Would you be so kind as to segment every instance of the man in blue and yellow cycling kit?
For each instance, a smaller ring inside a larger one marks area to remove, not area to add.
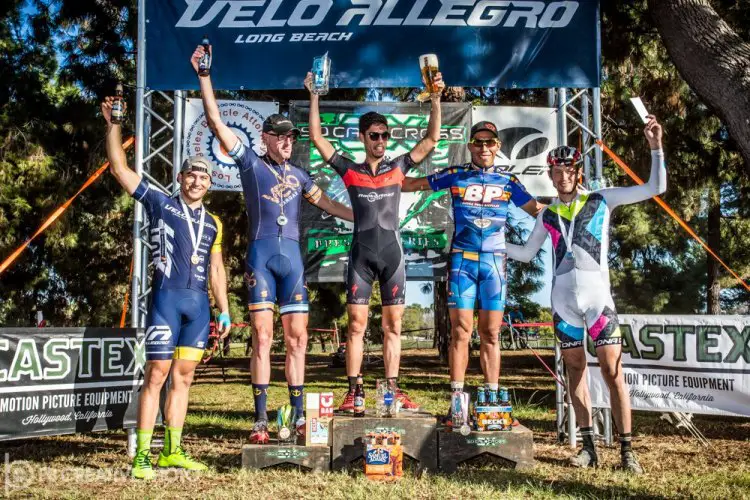
[[[145,342],[146,358],[145,377],[139,400],[137,423],[137,450],[131,473],[136,478],[151,479],[155,476],[150,457],[150,445],[162,387],[169,375],[171,379],[165,407],[165,442],[157,462],[160,467],[178,467],[190,470],[205,470],[206,466],[189,456],[181,446],[181,435],[187,409],[188,394],[195,368],[202,357],[208,337],[211,317],[207,286],[209,282],[220,311],[219,330],[223,338],[228,334],[231,322],[228,312],[226,277],[221,250],[222,226],[218,218],[206,210],[202,201],[211,183],[211,166],[204,157],[191,157],[185,161],[177,178],[180,188],[178,196],[170,197],[128,168],[121,142],[120,125],[111,123],[112,97],[102,102],[102,112],[107,123],[106,145],[112,174],[128,193],[144,206],[149,219],[154,273]]]
[[[551,300],[555,332],[561,345],[563,358],[569,376],[571,396],[576,418],[581,427],[583,448],[570,462],[577,467],[596,466],[598,459],[593,439],[591,402],[586,379],[585,332],[591,337],[601,366],[601,372],[610,392],[613,415],[621,440],[621,468],[636,473],[643,472],[631,448],[631,416],[629,392],[622,373],[621,354],[621,336],[618,319],[610,288],[608,261],[610,215],[616,207],[646,200],[666,191],[666,171],[662,146],[662,128],[652,115],[643,130],[651,150],[651,174],[647,184],[631,187],[604,189],[588,192],[579,188],[581,154],[574,148],[562,146],[552,151],[548,158],[549,174],[558,193],[558,199],[540,214],[525,246],[508,245],[509,258],[527,262],[534,257],[549,234],[552,240],[554,273]]]
[[[248,303],[253,331],[253,350],[251,360],[251,372],[255,409],[255,423],[249,439],[252,444],[261,444],[269,442],[266,402],[271,372],[270,355],[273,332],[273,316],[275,304],[279,305],[286,349],[286,362],[285,371],[291,405],[296,408],[298,433],[304,432],[303,393],[305,358],[307,348],[308,298],[304,274],[304,266],[299,244],[299,217],[302,198],[332,215],[351,221],[353,217],[351,210],[339,203],[330,200],[314,182],[306,171],[290,163],[292,147],[299,133],[290,120],[279,114],[271,115],[264,120],[261,138],[268,152],[259,157],[249,145],[243,144],[230,128],[222,122],[209,75],[198,76],[208,125],[222,146],[238,164],[249,223],[249,237],[245,273],[245,281],[248,292]],[[196,72],[205,48],[198,46],[192,56],[191,62]]]
[[[470,164],[448,168],[424,178],[405,178],[403,185],[403,191],[450,189],[455,227],[451,249],[448,304],[451,322],[451,341],[449,349],[449,361],[452,392],[462,392],[469,356],[469,344],[473,327],[475,306],[479,304],[480,362],[491,401],[496,400],[500,370],[500,353],[498,342],[506,296],[506,267],[505,228],[510,202],[534,217],[543,206],[534,199],[515,176],[494,165],[500,145],[496,127],[492,122],[482,121],[472,126],[469,146],[472,160]]]

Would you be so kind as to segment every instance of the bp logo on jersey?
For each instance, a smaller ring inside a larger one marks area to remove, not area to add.
[[[480,204],[491,204],[500,201],[506,201],[510,199],[510,192],[505,190],[504,186],[488,184],[472,184],[467,187],[464,192],[463,197],[464,202]]]
[[[213,183],[210,189],[241,191],[241,184],[238,167],[208,125],[205,112],[200,99],[188,99],[185,114],[185,155],[191,155],[203,154],[212,161],[213,173]],[[278,111],[277,103],[233,101],[218,101],[219,112],[223,123],[227,125],[243,144],[247,148],[251,148],[258,154],[263,154],[261,138],[262,126],[265,117]]]

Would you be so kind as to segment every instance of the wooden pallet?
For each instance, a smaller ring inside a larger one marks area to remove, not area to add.
[[[332,429],[333,436],[332,443],[332,470],[346,470],[354,468],[361,468],[364,451],[364,436],[370,432],[388,431],[400,432],[405,456],[417,462],[417,475],[423,470],[437,471],[437,457],[436,420],[432,414],[403,411],[396,418],[379,418],[375,416],[374,411],[368,410],[365,417],[356,418],[349,415],[334,415]]]
[[[473,460],[483,455],[487,455],[499,458],[499,462],[506,463],[515,469],[528,469],[534,467],[533,452],[533,433],[523,425],[515,426],[512,431],[497,431],[471,432],[468,436],[464,436],[457,432],[448,431],[442,428],[438,431],[439,465],[439,471],[447,473],[454,473],[460,464]]]
[[[278,468],[286,466],[295,466],[302,470],[307,470],[315,472],[324,472],[330,470],[331,448],[326,446],[307,446],[280,444],[272,439],[269,444],[257,445],[243,445],[242,450],[242,467],[248,469],[257,469]]]

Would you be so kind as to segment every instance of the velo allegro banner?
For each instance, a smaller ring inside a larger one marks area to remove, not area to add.
[[[202,154],[212,162],[212,190],[235,191],[242,191],[239,169],[221,145],[215,135],[208,126],[205,113],[201,99],[187,99],[184,117],[184,136],[183,145],[184,157]],[[262,124],[267,116],[279,112],[278,102],[218,100],[217,102],[222,121],[237,135],[246,147],[252,147],[257,154],[265,154],[261,140]]]
[[[402,193],[399,214],[406,269],[407,279],[442,280],[447,278],[447,262],[453,229],[450,194],[446,190],[438,192],[425,191],[412,193]],[[364,148],[358,137],[358,119],[361,114],[375,110],[388,118],[391,136],[388,145],[387,156],[394,158],[410,151],[426,133],[429,121],[429,104],[382,102],[376,103],[323,101],[320,109],[324,135],[336,149],[357,161],[364,161]],[[306,254],[307,277],[310,282],[344,282],[353,227],[351,223],[335,219],[304,202],[301,224],[303,250]],[[410,171],[409,176],[420,177],[444,168],[468,162],[467,136],[471,125],[471,107],[467,104],[443,104],[441,140],[428,158]],[[309,103],[305,101],[292,101],[290,108],[290,117],[302,131],[302,135],[294,150],[293,162],[308,170],[318,185],[333,199],[350,206],[348,194],[343,182],[333,169],[325,163],[308,138]]]
[[[134,329],[84,328],[50,328],[42,329],[2,328],[0,332],[0,440],[18,439],[44,435],[58,435],[99,430],[135,427],[139,388],[142,384],[145,361],[144,336]]]
[[[629,387],[632,408],[638,410],[740,416],[750,416],[750,316],[670,315],[621,315],[620,327],[623,338],[623,372]],[[588,354],[589,383],[593,407],[609,407],[609,393],[601,375],[599,364],[589,344]]]
[[[332,60],[332,86],[354,88],[422,86],[417,57],[426,53],[437,53],[441,70],[450,85],[511,88],[598,87],[600,79],[599,0],[560,1],[546,0],[504,1],[464,0],[147,0],[146,5],[146,34],[147,86],[159,90],[197,89],[198,81],[188,59],[206,34],[213,47],[212,75],[215,87],[221,89],[301,89],[305,74],[311,67],[313,58],[327,52]]]
[[[502,106],[481,106],[474,108],[472,118],[474,123],[484,120],[492,122],[498,127],[498,135],[502,143],[501,147],[497,154],[496,163],[517,176],[531,194],[536,197],[556,197],[557,193],[553,186],[548,174],[546,161],[548,152],[558,146],[558,132],[557,113],[555,108]]]

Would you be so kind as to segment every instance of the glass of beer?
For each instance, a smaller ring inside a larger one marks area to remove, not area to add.
[[[312,93],[318,95],[326,95],[329,90],[329,82],[331,65],[331,61],[327,51],[323,56],[315,57],[313,61],[312,70],[313,78]]]
[[[422,77],[426,84],[425,90],[418,95],[417,98],[420,102],[424,102],[430,99],[430,95],[438,92],[434,84],[434,79],[439,70],[438,59],[436,54],[424,54],[419,57],[419,63]]]

